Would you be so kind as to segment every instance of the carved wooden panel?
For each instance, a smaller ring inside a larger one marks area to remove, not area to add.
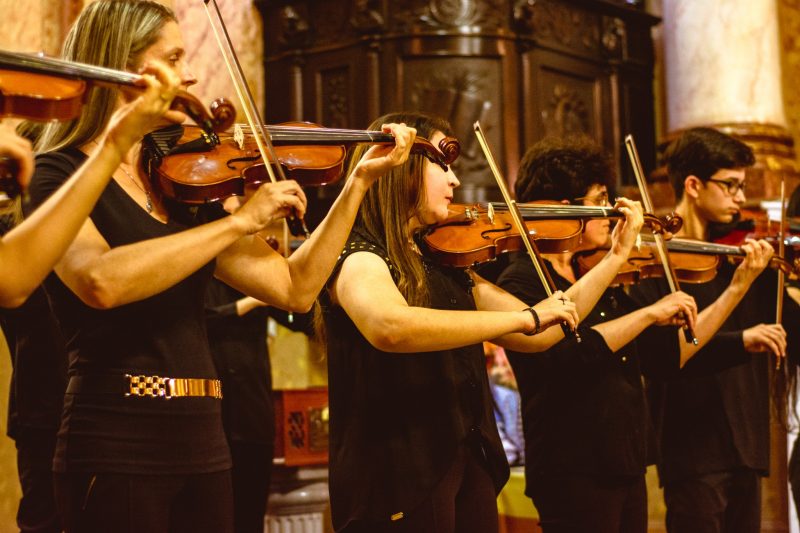
[[[523,143],[528,146],[547,136],[563,136],[581,134],[594,138],[608,149],[614,149],[608,128],[612,115],[608,102],[610,89],[610,79],[607,71],[591,63],[566,57],[549,51],[534,50],[523,55],[522,60],[528,64],[523,82],[525,89],[523,100],[524,130]]]
[[[603,144],[619,161],[623,183],[627,180],[619,147],[626,132],[636,132],[645,168],[652,168],[653,160],[652,46],[649,29],[657,21],[627,0],[336,0],[253,0],[265,16],[265,46],[268,100],[286,99],[286,105],[268,106],[269,122],[303,118],[329,126],[363,128],[377,116],[390,111],[414,109],[441,114],[450,120],[463,146],[463,155],[455,166],[462,184],[457,193],[462,202],[496,197],[496,191],[474,139],[472,122],[480,120],[509,183],[513,183],[519,159],[527,147],[544,136],[584,132]]]

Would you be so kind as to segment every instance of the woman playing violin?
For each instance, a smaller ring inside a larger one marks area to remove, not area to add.
[[[286,260],[255,233],[293,211],[301,218],[307,202],[301,188],[293,180],[259,187],[239,211],[226,217],[217,204],[192,209],[161,199],[140,167],[138,141],[119,163],[104,170],[112,179],[46,286],[69,343],[70,365],[64,416],[54,463],[57,497],[66,531],[232,531],[230,459],[220,417],[220,389],[207,343],[203,305],[204,288],[212,275],[267,304],[296,311],[308,311],[327,278],[345,242],[360,201],[374,180],[405,160],[416,133],[409,127],[391,124],[383,128],[397,140],[393,147],[373,147],[355,164],[328,216],[299,250]],[[86,6],[71,30],[65,48],[66,58],[116,69],[135,70],[158,59],[170,65],[163,73],[171,85],[188,87],[195,81],[186,65],[182,38],[172,11],[153,1],[99,0]],[[113,109],[127,104],[128,93],[100,89],[89,97],[96,99],[69,128],[46,128],[40,140],[41,154],[31,186],[31,198],[40,203],[87,159],[102,150],[101,132]]]
[[[560,328],[551,326],[566,321],[570,328],[577,326],[577,313],[594,294],[598,282],[614,276],[634,242],[642,223],[642,210],[631,201],[619,204],[626,217],[614,235],[614,249],[598,268],[568,290],[526,304],[471,271],[443,267],[422,254],[418,242],[425,227],[446,221],[458,180],[451,169],[446,170],[414,154],[402,165],[393,168],[369,191],[359,211],[356,224],[322,299],[329,363],[330,423],[330,488],[333,524],[337,531],[359,532],[404,531],[412,532],[497,531],[496,494],[508,478],[508,467],[495,425],[481,342],[488,340],[520,352],[541,352],[564,336]],[[400,121],[408,123],[434,144],[451,130],[445,121],[412,112],[383,116],[375,122]]]
[[[521,392],[526,450],[526,493],[536,505],[544,532],[646,532],[647,508],[644,474],[648,461],[648,419],[641,374],[674,375],[700,348],[679,340],[677,325],[687,319],[703,345],[719,324],[708,309],[698,316],[693,298],[679,291],[641,309],[620,289],[606,290],[613,277],[606,277],[597,288],[594,299],[582,310],[581,344],[567,338],[534,358],[514,350],[507,352]],[[532,146],[523,157],[515,187],[518,201],[552,200],[581,205],[606,205],[614,177],[610,160],[591,141],[580,139],[549,139]],[[557,288],[566,291],[583,281],[572,261],[577,252],[606,247],[610,229],[608,220],[588,220],[578,249],[562,254],[543,254]],[[501,275],[497,284],[528,303],[540,300],[543,291],[535,284],[535,273],[526,254],[518,256]],[[747,286],[766,265],[769,254],[751,243],[747,257],[737,273],[737,286]],[[731,290],[712,307],[718,315],[728,314],[737,300]],[[698,367],[728,364],[711,359],[691,361]]]
[[[667,508],[667,529],[671,532],[760,532],[761,479],[769,470],[769,355],[788,357],[792,375],[797,357],[797,333],[800,329],[800,309],[791,298],[785,298],[784,325],[776,323],[775,308],[777,290],[774,272],[766,271],[750,284],[737,283],[742,269],[724,262],[716,277],[707,283],[684,285],[684,289],[694,296],[700,308],[711,307],[735,286],[739,286],[734,311],[715,318],[721,324],[701,355],[717,353],[741,364],[701,376],[683,373],[671,380],[651,380],[648,388],[661,450],[658,466]],[[706,241],[713,223],[732,223],[745,200],[745,181],[748,169],[756,161],[748,145],[713,129],[695,128],[687,131],[670,146],[665,155],[668,173],[679,202],[675,210],[684,220],[683,228],[676,236]],[[643,301],[652,300],[665,289],[649,283],[640,285],[636,292]],[[764,256],[771,254],[768,243],[760,241],[743,245],[752,249],[764,248]],[[785,404],[785,398],[776,398],[778,405]]]

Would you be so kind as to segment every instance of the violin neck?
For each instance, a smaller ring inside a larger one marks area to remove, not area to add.
[[[594,206],[585,206],[566,204],[517,204],[523,219],[565,219],[588,218],[621,218],[624,216],[621,212],[610,207]],[[491,202],[490,205],[494,210],[499,212],[507,210],[506,206],[501,202]]]
[[[49,74],[99,82],[114,85],[134,85],[142,76],[133,73],[65,60],[12,52],[0,50],[0,68],[42,74]]]
[[[362,143],[394,143],[394,137],[390,134],[379,131],[358,130],[280,125],[266,125],[266,130],[270,133],[271,141],[275,144],[303,144],[336,145]],[[250,133],[250,127],[244,124],[238,125],[245,134]]]
[[[703,254],[710,255],[730,255],[732,256],[745,255],[743,250],[737,246],[712,243],[706,242],[674,238],[666,242],[668,250],[672,252],[682,252]],[[642,241],[649,243],[655,243],[652,235],[642,234]]]

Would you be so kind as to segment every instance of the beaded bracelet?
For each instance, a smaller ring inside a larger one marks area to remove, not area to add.
[[[535,324],[535,329],[531,332],[527,332],[523,334],[530,336],[537,335],[540,331],[541,327],[541,323],[538,314],[532,306],[527,308],[523,309],[523,311],[529,311],[533,317]]]

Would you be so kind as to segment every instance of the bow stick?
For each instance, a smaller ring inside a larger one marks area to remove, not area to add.
[[[536,244],[524,223],[517,204],[511,197],[483,133],[479,121],[476,121],[473,126],[477,138],[500,190],[509,213],[525,247],[545,290],[546,295],[550,297],[556,289],[554,282],[548,271],[542,265],[542,259]],[[565,337],[574,336],[577,342],[581,342],[581,337],[577,331],[572,331],[566,323],[562,322],[561,327]]]
[[[644,210],[649,213],[653,213],[653,206],[644,179],[644,173],[634,141],[633,136],[629,134],[625,139],[625,143],[630,162],[641,194]],[[680,289],[662,235],[654,231],[653,237],[660,260],[665,272],[665,277],[671,293],[677,293]],[[687,322],[683,329],[684,337],[687,343],[691,343],[697,345],[698,341],[692,329]]]
[[[276,162],[276,168],[280,180],[286,180],[286,177],[275,153],[269,133],[265,127],[253,97],[224,22],[216,0],[204,0],[205,10],[225,63],[240,101],[251,131],[257,144],[262,161],[266,168],[270,181],[275,184],[278,180],[268,159],[267,154]],[[307,239],[310,234],[305,222],[292,214],[287,220],[288,227],[294,235],[305,235]],[[216,21],[209,7],[209,3],[213,4],[216,14]]]

